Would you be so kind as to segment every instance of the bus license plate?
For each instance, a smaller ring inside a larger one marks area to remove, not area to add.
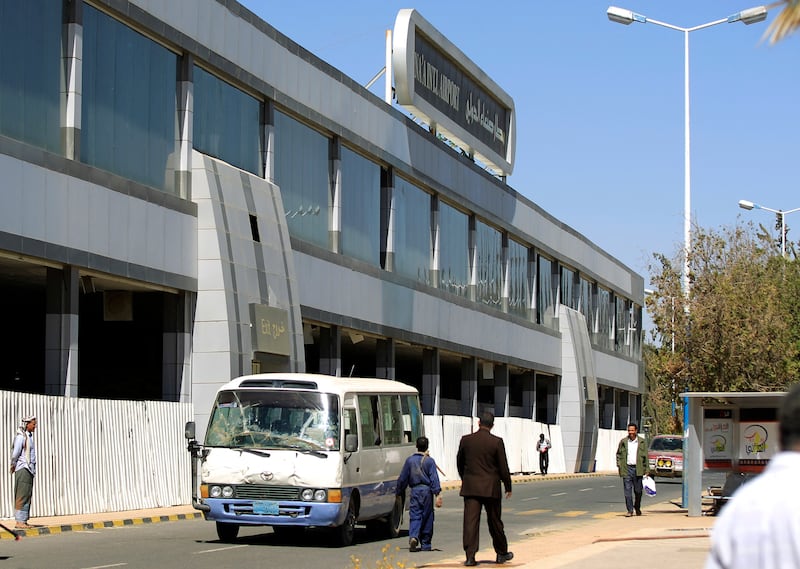
[[[263,515],[279,515],[279,506],[278,502],[272,501],[255,501],[253,504],[253,513]]]

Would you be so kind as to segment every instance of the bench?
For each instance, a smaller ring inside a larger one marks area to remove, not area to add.
[[[711,502],[709,510],[703,514],[717,516],[726,503],[731,499],[738,488],[756,476],[754,473],[736,472],[732,472],[727,475],[726,480],[723,486],[711,486],[707,488],[707,492],[703,499]]]

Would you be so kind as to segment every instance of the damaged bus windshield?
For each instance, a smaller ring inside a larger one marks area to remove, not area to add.
[[[338,396],[324,393],[300,391],[264,391],[242,390],[220,392],[214,406],[206,437],[206,445],[215,447],[267,449],[289,449],[315,451],[326,450],[340,450]]]

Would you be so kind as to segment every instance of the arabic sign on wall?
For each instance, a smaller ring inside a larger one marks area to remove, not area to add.
[[[515,149],[515,113],[513,99],[414,9],[402,9],[397,15],[393,35],[392,61],[397,101],[413,114],[433,126],[446,137],[504,176],[512,173]]]
[[[253,349],[255,351],[281,355],[290,355],[289,327],[288,322],[288,310],[281,309],[260,304],[251,304],[252,333]]]
[[[739,430],[739,459],[766,459],[770,458],[777,453],[777,449],[779,437],[779,430],[777,422],[741,422]]]
[[[703,443],[704,460],[729,460],[733,458],[734,434],[734,424],[732,418],[712,418],[706,417],[704,420]]]

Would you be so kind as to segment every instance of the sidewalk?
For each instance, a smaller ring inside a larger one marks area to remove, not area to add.
[[[669,502],[650,501],[644,504],[642,517],[625,518],[624,512],[578,522],[570,528],[547,531],[522,539],[511,538],[511,549],[516,557],[504,567],[516,568],[557,569],[578,569],[590,565],[594,569],[616,569],[626,563],[644,564],[650,569],[683,569],[702,568],[710,546],[709,536],[715,517],[688,517],[686,511]],[[21,531],[19,535],[26,537],[120,526],[156,523],[201,518],[202,514],[188,505],[165,508],[39,518],[32,518],[30,522],[35,528]],[[481,566],[494,566],[494,550],[485,546],[476,556]],[[420,568],[461,567],[464,559],[460,556],[439,563],[423,564]],[[534,483],[546,479],[539,476],[514,476],[514,483]],[[599,474],[549,474],[547,479],[598,476]],[[459,486],[458,482],[443,483],[444,490],[456,490]],[[14,520],[4,520],[3,524],[13,529]],[[11,535],[3,532],[2,539],[14,539]]]

